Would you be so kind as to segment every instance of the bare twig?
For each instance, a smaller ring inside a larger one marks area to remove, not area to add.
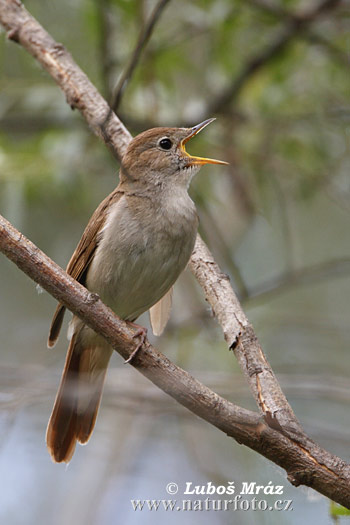
[[[338,258],[340,259],[331,260],[284,273],[248,291],[248,297],[244,298],[244,302],[250,304],[257,304],[270,299],[280,294],[288,291],[298,285],[310,285],[331,278],[340,278],[350,274],[350,258]]]
[[[209,223],[213,236],[215,239],[217,244],[220,248],[219,250],[224,259],[224,262],[231,276],[233,276],[235,284],[238,290],[238,295],[241,299],[245,299],[249,297],[249,292],[241,271],[239,267],[232,256],[231,251],[219,228],[216,224],[208,205],[202,200],[199,214],[201,219],[200,222],[200,226],[202,233],[206,237],[207,230],[203,224],[202,212]]]
[[[237,99],[246,84],[261,68],[266,66],[273,59],[286,49],[287,46],[298,36],[313,22],[320,16],[330,10],[335,8],[339,4],[340,0],[322,0],[316,7],[302,13],[288,16],[286,18],[285,26],[266,48],[248,60],[231,84],[222,91],[210,105],[206,112],[210,115],[226,111],[228,105]]]
[[[349,53],[345,52],[326,38],[314,31],[307,31],[303,36],[303,38],[311,43],[324,48],[331,57],[336,60],[342,65],[348,68],[350,63]]]
[[[98,26],[99,49],[99,53],[101,69],[101,75],[104,88],[103,94],[107,100],[111,97],[112,84],[113,60],[110,50],[111,50],[111,38],[113,34],[111,20],[111,0],[95,0]]]
[[[110,105],[113,110],[117,112],[126,87],[129,82],[138,63],[142,53],[149,40],[158,21],[164,9],[170,0],[159,0],[150,16],[150,17],[145,26],[141,31],[134,50],[131,55],[130,59],[114,91]]]
[[[172,362],[146,342],[131,364],[161,389],[191,411],[241,443],[260,453],[286,470],[290,482],[295,485],[305,484],[343,505],[350,507],[350,466],[321,448],[304,435],[297,440],[270,426],[255,413],[239,407],[219,396]],[[109,342],[117,352],[125,358],[130,356],[135,346],[132,329],[115,315],[96,295],[91,293],[67,274],[0,215],[0,250],[22,270]],[[202,245],[197,243],[197,251],[202,250]],[[240,323],[246,323],[244,319],[236,319]]]
[[[312,28],[307,28],[307,30],[302,32],[300,36],[305,40],[322,47],[328,51],[328,53],[342,64],[349,66],[349,59],[348,55],[330,41],[325,38],[321,35],[312,30]],[[251,5],[268,13],[274,17],[281,20],[292,20],[296,15],[291,11],[276,3],[264,0],[247,0]]]

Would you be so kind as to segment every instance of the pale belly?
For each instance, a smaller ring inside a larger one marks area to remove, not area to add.
[[[195,240],[197,225],[196,219],[191,221],[183,221],[178,225],[169,225],[165,221],[164,228],[160,228],[157,218],[150,222],[148,227],[133,218],[122,202],[111,215],[88,272],[86,282],[88,289],[98,294],[104,302],[114,310],[117,315],[126,320],[134,320],[153,305],[169,290],[186,266],[192,252]]]

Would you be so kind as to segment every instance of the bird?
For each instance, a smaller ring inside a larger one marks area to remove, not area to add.
[[[131,140],[121,161],[118,186],[100,204],[91,217],[67,267],[67,273],[94,293],[122,319],[140,329],[135,335],[144,336],[145,329],[135,324],[135,320],[149,309],[152,329],[155,335],[161,334],[169,318],[173,285],[188,263],[194,247],[198,226],[198,218],[195,205],[187,192],[192,178],[204,164],[228,164],[224,161],[192,156],[185,149],[186,143],[216,119],[210,118],[190,128],[163,127],[153,128],[141,133]],[[47,447],[54,463],[69,463],[75,451],[76,443],[86,444],[92,434],[100,403],[106,372],[113,349],[103,338],[86,325],[74,314],[68,329],[70,341],[61,380],[46,432]],[[58,304],[52,320],[47,343],[50,349],[56,344],[65,314],[65,306]]]

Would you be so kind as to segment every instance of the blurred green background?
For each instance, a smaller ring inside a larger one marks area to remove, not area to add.
[[[290,403],[310,436],[331,452],[350,461],[350,363],[349,352],[350,330],[350,73],[350,11],[348,2],[331,2],[328,12],[317,13],[317,3],[296,1],[170,1],[164,9],[118,108],[118,113],[133,134],[156,125],[189,125],[214,116],[218,119],[188,146],[191,153],[229,161],[229,167],[204,167],[192,183],[191,194],[199,210],[201,232],[223,270],[228,273]],[[109,524],[157,523],[274,524],[329,523],[329,501],[309,489],[291,487],[282,470],[237,443],[180,407],[115,355],[108,376],[96,429],[87,447],[78,447],[70,467],[52,464],[44,443],[45,430],[63,366],[67,343],[63,335],[54,351],[46,350],[46,336],[56,302],[46,293],[39,295],[34,284],[2,255],[0,259],[0,410],[0,521],[7,524]],[[94,208],[117,184],[118,166],[104,145],[93,135],[78,112],[70,109],[58,87],[27,52],[0,33],[0,212],[64,268]],[[137,0],[53,0],[46,3],[28,0],[25,5],[56,40],[64,44],[87,75],[109,99],[157,2]],[[255,410],[254,401],[193,276],[187,271],[178,281],[170,324],[162,338],[150,338],[161,351],[219,393],[238,404]],[[178,482],[181,496],[185,482],[225,484],[232,479],[238,488],[244,480],[284,485],[284,499],[294,499],[292,512],[134,512],[129,499],[168,499],[166,483]],[[291,15],[308,9],[312,14],[308,23],[300,26]],[[146,315],[139,322],[149,324]]]

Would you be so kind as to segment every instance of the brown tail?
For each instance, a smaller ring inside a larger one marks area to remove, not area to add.
[[[59,335],[63,320],[65,312],[65,307],[60,304],[58,304],[55,312],[53,317],[50,329],[49,334],[47,345],[49,348],[53,347],[56,343]]]
[[[48,425],[46,435],[47,446],[54,462],[69,462],[73,455],[77,441],[83,444],[87,442],[93,430],[101,398],[105,375],[112,350],[105,346],[88,348],[84,347],[81,343],[80,330],[74,333],[69,346],[59,389],[56,398],[54,406]]]

